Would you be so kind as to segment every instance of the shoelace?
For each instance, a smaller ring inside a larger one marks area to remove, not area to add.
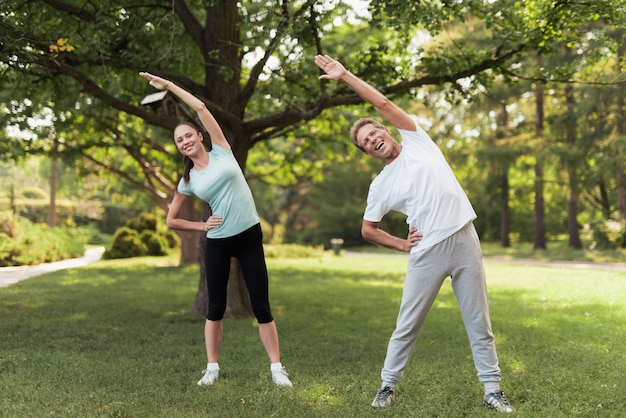
[[[388,395],[393,393],[393,392],[389,387],[385,387],[384,389],[378,391],[378,393],[376,399],[378,401],[384,401],[387,397]]]
[[[496,392],[491,394],[488,400],[488,404],[493,405],[510,406],[507,399],[503,392]]]
[[[288,376],[288,373],[287,373],[285,368],[284,367],[280,369],[278,369],[273,371],[273,373],[279,374],[283,374],[284,376]]]

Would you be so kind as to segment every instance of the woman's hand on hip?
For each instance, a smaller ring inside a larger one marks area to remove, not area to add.
[[[203,227],[202,231],[208,231],[212,229],[217,228],[222,223],[222,219],[220,216],[212,215],[204,222],[202,222]]]

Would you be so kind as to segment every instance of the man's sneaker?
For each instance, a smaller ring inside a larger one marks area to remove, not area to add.
[[[392,387],[386,386],[378,390],[376,396],[371,405],[373,407],[386,407],[390,405],[393,401],[394,397],[394,393]]]
[[[483,401],[484,405],[488,407],[496,410],[500,412],[510,413],[515,412],[511,406],[505,396],[503,391],[491,393],[485,396]]]
[[[217,381],[218,379],[219,373],[219,369],[206,369],[204,370],[203,371],[204,375],[203,376],[197,383],[198,386],[211,385]]]
[[[273,370],[271,370],[273,382],[277,385],[282,386],[291,387],[293,386],[291,381],[289,380],[288,375],[284,367],[280,367],[280,368]]]

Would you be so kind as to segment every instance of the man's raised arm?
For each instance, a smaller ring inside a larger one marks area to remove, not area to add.
[[[415,131],[415,123],[411,117],[383,94],[372,86],[361,79],[349,71],[338,61],[327,55],[317,55],[315,58],[315,64],[327,74],[321,74],[320,79],[325,79],[341,81],[355,91],[359,96],[379,110],[384,118],[391,124],[399,129]]]

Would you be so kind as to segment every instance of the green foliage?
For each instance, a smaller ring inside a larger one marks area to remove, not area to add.
[[[168,229],[160,231],[160,235],[165,238],[165,239],[167,243],[167,247],[172,249],[175,248],[180,248],[181,243],[179,238],[178,235],[171,230]]]
[[[626,219],[608,219],[590,226],[593,231],[594,247],[605,249],[626,248]]]
[[[269,363],[258,337],[258,326],[249,320],[226,320],[220,360],[221,377],[215,387],[199,388],[195,385],[206,363],[203,339],[204,321],[190,319],[189,304],[197,288],[198,267],[163,267],[161,258],[102,261],[85,267],[52,273],[0,289],[0,372],[0,415],[14,418],[52,416],[115,416],[191,418],[212,416],[251,418],[276,416],[285,417],[497,417],[481,405],[482,387],[476,378],[466,334],[449,280],[444,283],[419,337],[409,366],[398,388],[394,406],[374,413],[369,405],[378,386],[387,343],[394,327],[407,262],[398,257],[328,257],[315,259],[268,259],[271,299],[281,344],[281,358],[295,387],[284,391],[270,382]],[[487,263],[491,315],[503,377],[502,384],[519,417],[621,417],[626,398],[623,390],[623,326],[626,316],[624,272]]]
[[[131,219],[139,215],[142,209],[132,206],[110,203],[106,203],[102,205],[103,209],[102,217],[98,222],[98,227],[102,232],[112,234],[119,228],[123,226]]]
[[[152,256],[163,256],[168,254],[170,249],[179,247],[179,241],[172,232],[160,225],[158,217],[151,213],[144,212],[137,216],[128,220],[125,226],[121,227],[115,232],[111,246],[104,251],[103,258],[108,259],[127,258],[143,256],[147,255]]]
[[[122,227],[115,232],[112,244],[110,248],[107,248],[103,254],[103,259],[111,259],[136,257],[144,255],[147,253],[147,245],[141,240],[139,232],[129,227]]]
[[[264,244],[264,251],[266,258],[320,258],[324,256],[324,251],[322,247],[314,247],[295,244],[282,244],[278,245],[268,244]]]
[[[29,187],[21,190],[21,194],[24,198],[29,199],[46,199],[47,195],[45,191],[40,188],[36,187]]]
[[[92,223],[85,226],[79,226],[72,228],[73,234],[78,237],[82,241],[90,245],[101,246],[105,246],[111,244],[112,236],[109,234],[105,234],[99,230],[96,223]]]
[[[167,255],[169,249],[169,245],[168,241],[166,237],[159,234],[153,230],[146,229],[141,232],[139,236],[140,240],[144,243],[146,247],[146,251],[145,255],[152,256],[160,256]]]
[[[138,216],[131,219],[125,225],[130,228],[140,232],[146,231],[157,232],[158,219],[156,215],[149,213],[143,212]]]
[[[0,211],[0,234],[4,234],[8,238],[14,238],[18,235],[19,231],[18,223],[16,217],[12,212],[8,211]]]
[[[0,266],[12,266],[33,265],[57,261],[70,258],[75,258],[83,255],[85,250],[85,241],[71,230],[57,227],[52,228],[39,224],[34,224],[24,219],[14,218],[11,222],[15,222],[14,230],[18,233],[11,237],[0,232]]]

